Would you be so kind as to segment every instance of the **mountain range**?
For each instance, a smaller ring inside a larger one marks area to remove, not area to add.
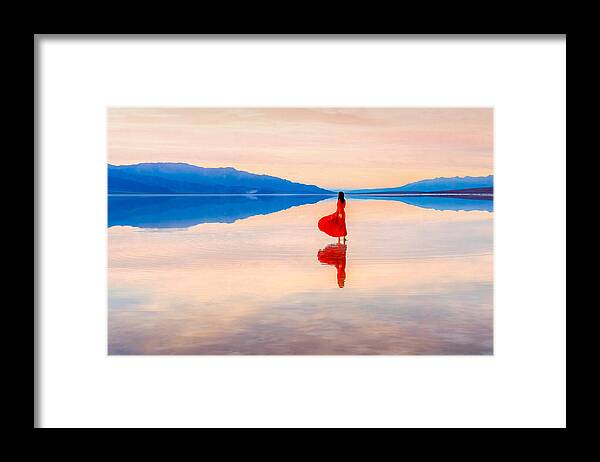
[[[272,176],[256,174],[229,167],[217,168],[208,168],[182,163],[142,163],[130,165],[108,165],[108,194],[149,194],[154,195],[177,194],[333,194],[334,192],[312,185],[299,183]],[[427,179],[392,188],[379,188],[352,190],[345,191],[351,194],[403,194],[436,193],[493,194],[493,175],[482,177],[459,177]]]
[[[493,192],[493,175],[489,175],[484,177],[472,177],[468,176],[462,177],[440,177],[433,179],[427,179],[392,188],[386,188],[364,189],[348,191],[349,193],[362,194],[389,193],[421,193],[444,192],[451,192],[462,191],[472,193]]]
[[[258,175],[230,167],[220,168],[205,168],[183,163],[142,163],[131,165],[114,165],[108,164],[108,194],[115,194],[331,194],[331,191],[312,185],[297,183],[284,179],[266,175]]]

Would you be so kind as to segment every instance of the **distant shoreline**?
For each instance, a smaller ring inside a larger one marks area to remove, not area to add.
[[[197,196],[211,197],[228,196],[330,196],[332,197],[337,196],[337,193],[274,193],[270,194],[262,193],[221,193],[223,194],[215,193],[108,193],[107,196],[120,196],[124,197],[137,196],[150,196],[154,197]]]
[[[317,196],[337,197],[337,193],[295,193],[251,194],[253,193],[240,194],[179,193],[161,194],[149,193],[108,193],[107,196],[114,197],[179,197],[184,196],[188,197],[192,196],[207,197],[232,196]],[[421,196],[438,197],[470,198],[477,199],[493,199],[493,193],[472,193],[450,192],[407,192],[403,193],[345,193],[350,197],[362,196],[385,197],[417,197]]]
[[[465,194],[457,193],[378,193],[376,194],[348,194],[349,197],[357,196],[376,197],[429,197],[452,198],[480,199],[493,200],[493,194],[482,193],[476,194],[469,193]]]

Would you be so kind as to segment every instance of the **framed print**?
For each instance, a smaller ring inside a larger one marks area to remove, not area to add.
[[[35,279],[34,316],[35,426],[39,428],[431,428],[566,427],[566,35],[542,36],[164,36],[34,36]]]

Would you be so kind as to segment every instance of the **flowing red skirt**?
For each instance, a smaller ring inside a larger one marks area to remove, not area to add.
[[[318,222],[318,228],[325,233],[333,237],[342,237],[347,235],[347,231],[345,222],[345,218],[343,214],[341,218],[338,216],[341,215],[337,212],[332,214],[321,218]]]

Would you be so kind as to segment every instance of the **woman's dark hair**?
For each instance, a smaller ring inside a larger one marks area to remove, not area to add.
[[[344,192],[341,192],[341,190],[338,194],[338,200],[342,202],[345,202]]]

